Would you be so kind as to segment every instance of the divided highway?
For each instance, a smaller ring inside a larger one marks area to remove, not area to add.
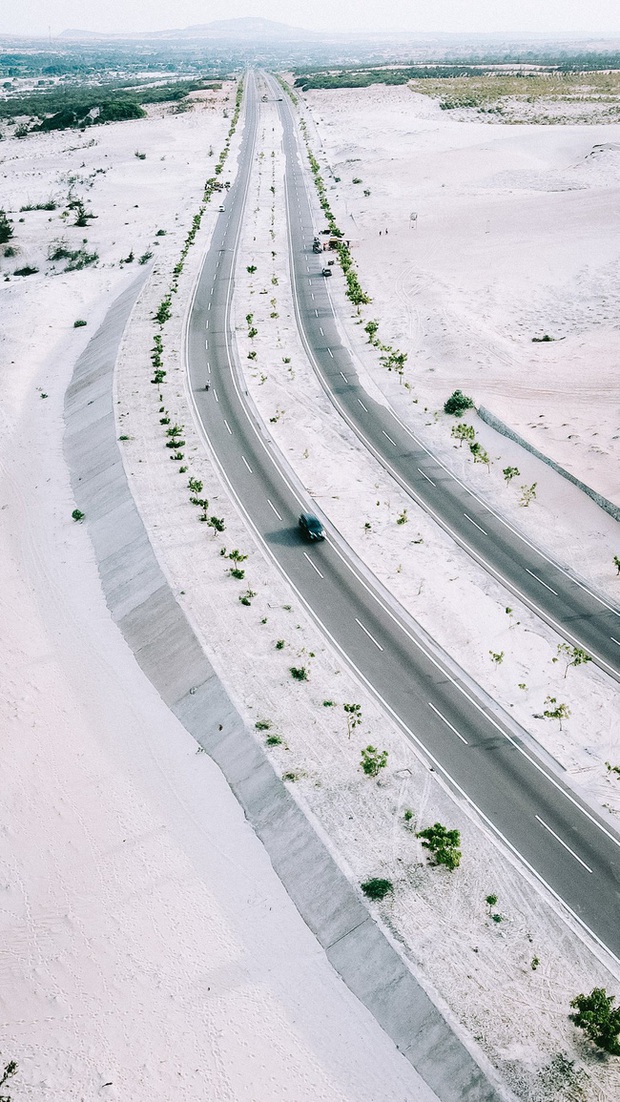
[[[287,161],[286,180],[291,266],[296,292],[298,321],[308,352],[326,392],[349,425],[400,484],[469,554],[573,645],[583,647],[604,670],[620,680],[620,611],[554,562],[452,474],[390,409],[373,401],[359,382],[350,349],[342,342],[328,283],[321,275],[322,259],[312,253],[312,239],[324,223],[317,226],[308,195],[309,171],[302,167],[292,107],[286,96],[278,104]],[[283,96],[273,77],[266,78],[275,97]]]
[[[230,317],[234,272],[254,150],[258,109],[256,79],[251,72],[247,77],[238,175],[227,197],[197,284],[187,330],[188,378],[198,422],[231,491],[266,550],[325,633],[425,757],[459,795],[470,801],[487,823],[604,946],[620,958],[620,840],[534,758],[514,732],[475,698],[452,664],[437,656],[406,613],[399,614],[334,540],[311,546],[302,542],[297,530],[297,516],[309,506],[270,440],[249,412],[234,364]],[[330,302],[316,294],[326,294],[323,279],[314,276],[310,257],[300,251],[303,261],[297,273],[300,313],[308,340],[316,337],[309,312],[324,331],[312,352],[317,361],[328,348],[344,357],[346,350],[338,343]],[[289,207],[293,208],[295,189],[299,195],[299,231],[313,235],[302,172],[290,162]],[[375,412],[363,391],[357,389],[351,362],[339,381],[337,399],[346,391]],[[436,482],[428,457],[418,465]],[[483,519],[471,503],[467,512],[478,521]],[[389,422],[377,431],[393,431]]]

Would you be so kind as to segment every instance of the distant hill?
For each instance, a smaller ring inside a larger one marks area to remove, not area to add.
[[[194,25],[187,28],[153,32],[142,32],[130,34],[108,34],[76,29],[69,29],[60,33],[57,37],[62,39],[85,40],[135,39],[141,38],[174,40],[183,38],[196,39],[206,39],[245,42],[293,42],[322,40],[325,36],[319,33],[262,18],[245,17],[235,19],[214,21],[206,24]]]
[[[200,37],[242,40],[285,41],[316,40],[325,36],[302,28],[293,27],[283,23],[262,18],[245,17],[235,19],[214,21],[207,24],[194,25],[178,31],[164,33],[171,37]]]

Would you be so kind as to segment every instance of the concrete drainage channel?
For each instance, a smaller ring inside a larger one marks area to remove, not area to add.
[[[217,763],[266,850],[284,887],[346,985],[363,1003],[442,1102],[500,1102],[508,1097],[482,1054],[472,1052],[423,990],[393,941],[375,921],[274,770],[242,720],[208,660],[163,575],[130,491],[117,441],[113,402],[114,367],[122,335],[145,278],[141,276],[115,302],[78,361],[65,396],[65,452],[77,506],[83,511],[97,561],[107,606],[145,674],[186,729]]]

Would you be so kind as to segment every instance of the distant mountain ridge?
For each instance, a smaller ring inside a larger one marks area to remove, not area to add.
[[[63,39],[116,39],[155,38],[162,39],[199,38],[254,42],[316,41],[324,38],[325,34],[258,17],[244,17],[234,19],[213,21],[206,24],[193,25],[186,28],[152,32],[135,32],[131,34],[111,34],[75,29],[64,30],[57,37]]]

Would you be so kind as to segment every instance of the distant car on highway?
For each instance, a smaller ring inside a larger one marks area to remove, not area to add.
[[[330,268],[325,266],[322,270],[322,275],[326,277],[331,276],[332,272]]]
[[[225,207],[223,204],[219,206],[218,210],[220,213],[224,213],[225,211]]]
[[[314,514],[308,513],[302,513],[299,518],[299,527],[305,538],[311,541],[323,540],[325,537],[325,531],[321,522]]]

